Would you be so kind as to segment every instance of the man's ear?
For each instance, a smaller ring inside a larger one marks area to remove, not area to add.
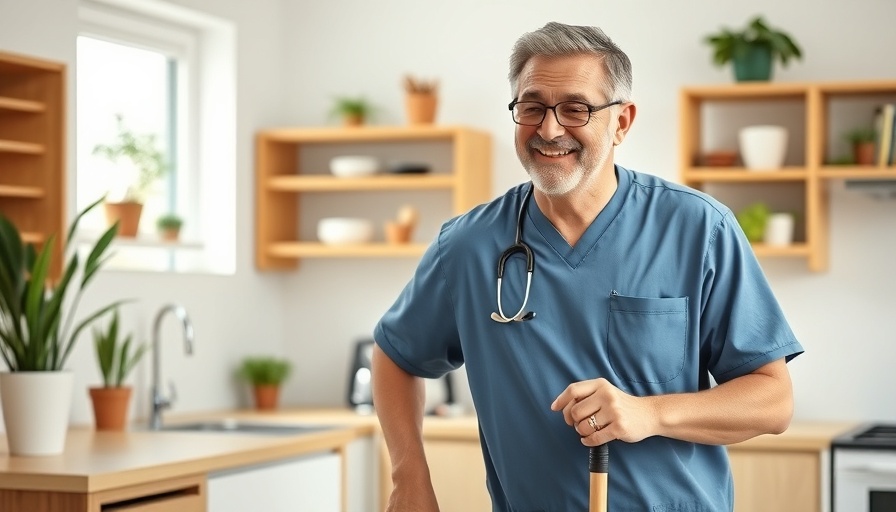
[[[636,113],[635,103],[629,102],[623,105],[617,117],[617,127],[614,136],[613,146],[621,144],[630,128],[634,120]]]

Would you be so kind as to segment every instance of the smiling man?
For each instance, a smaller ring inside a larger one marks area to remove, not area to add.
[[[438,511],[422,443],[423,388],[420,378],[434,378],[465,365],[476,410],[493,512],[582,511],[588,508],[587,447],[608,443],[612,461],[608,493],[610,511],[721,511],[733,508],[733,487],[725,444],[787,429],[793,410],[791,382],[785,362],[802,352],[731,210],[704,194],[615,164],[614,148],[626,138],[635,118],[630,60],[600,29],[551,23],[518,39],[510,58],[511,103],[517,154],[531,181],[512,188],[504,196],[445,223],[402,293],[376,326],[373,365],[374,402],[392,460],[394,485],[388,511]]]

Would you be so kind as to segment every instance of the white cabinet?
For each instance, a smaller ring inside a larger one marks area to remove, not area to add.
[[[260,465],[242,467],[234,470],[209,474],[207,487],[208,499],[208,512],[243,512],[250,511],[281,512],[342,512],[342,459],[338,453],[319,453],[299,458],[292,458]]]

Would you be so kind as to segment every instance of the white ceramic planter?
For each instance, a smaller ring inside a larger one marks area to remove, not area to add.
[[[763,242],[767,245],[772,246],[785,246],[789,245],[793,242],[794,226],[794,216],[790,213],[776,213],[769,216],[766,225]]]
[[[747,168],[753,170],[773,170],[781,168],[784,162],[787,147],[788,135],[786,128],[780,126],[766,125],[757,125],[742,128],[739,133],[739,143],[742,161]]]
[[[0,396],[10,454],[16,456],[40,456],[61,454],[64,450],[72,399],[73,373],[66,371],[59,372],[10,372],[0,373]]]

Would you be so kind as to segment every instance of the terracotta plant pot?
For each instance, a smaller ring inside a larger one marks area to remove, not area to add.
[[[412,125],[421,124],[433,124],[435,120],[437,107],[437,95],[428,93],[407,93],[406,98],[406,111],[408,123]]]
[[[876,152],[875,143],[873,142],[867,142],[855,143],[853,147],[854,157],[856,165],[875,165],[876,161]]]
[[[119,220],[119,225],[118,236],[131,238],[136,237],[138,230],[142,209],[142,204],[133,201],[116,203],[110,202],[104,203],[107,221],[110,225]]]
[[[128,408],[132,389],[129,387],[110,388],[102,387],[89,388],[89,392],[93,406],[96,430],[124,431],[127,423]]]
[[[257,385],[253,387],[253,392],[255,408],[259,410],[268,410],[277,409],[279,397],[279,386],[275,385]]]
[[[179,240],[179,236],[180,230],[179,228],[169,228],[165,229],[160,229],[159,232],[161,238],[166,241],[175,241]]]

